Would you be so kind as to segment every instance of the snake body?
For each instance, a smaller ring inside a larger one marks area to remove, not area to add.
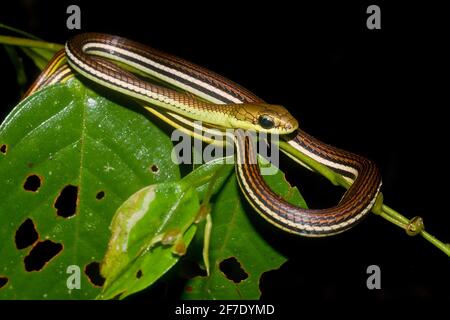
[[[171,125],[195,136],[196,121],[203,121],[206,125],[200,130],[207,131],[213,128],[226,128],[245,129],[278,134],[297,150],[343,176],[352,184],[340,201],[335,207],[323,209],[303,209],[291,204],[272,191],[261,176],[258,164],[254,162],[256,151],[248,136],[241,130],[236,130],[233,138],[236,146],[236,171],[240,187],[246,198],[259,214],[272,224],[286,231],[304,236],[313,237],[327,236],[343,232],[358,223],[372,208],[379,194],[381,183],[380,173],[375,163],[361,156],[327,145],[304,132],[298,128],[298,123],[283,106],[268,104],[249,91],[233,82],[213,72],[184,60],[121,37],[95,33],[84,33],[76,36],[66,43],[65,52],[70,67],[78,73],[103,86],[145,102],[148,110]],[[64,54],[60,53],[49,65],[46,73],[54,78],[45,81],[46,85],[69,78],[70,70],[61,61]],[[144,81],[111,61],[127,66],[176,88],[190,93],[188,95]],[[30,92],[34,91],[40,86],[36,85]]]

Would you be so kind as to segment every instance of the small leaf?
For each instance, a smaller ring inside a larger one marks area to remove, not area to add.
[[[108,250],[102,264],[101,273],[106,279],[104,290],[99,298],[104,299],[110,299],[116,297],[120,294],[122,298],[148,287],[157,280],[179,260],[180,255],[174,254],[174,250],[177,245],[188,246],[197,228],[193,223],[200,207],[197,195],[193,188],[187,186],[181,182],[175,182],[148,186],[137,192],[121,205],[113,219],[111,226],[112,235],[108,246]],[[169,234],[175,241],[166,241]]]

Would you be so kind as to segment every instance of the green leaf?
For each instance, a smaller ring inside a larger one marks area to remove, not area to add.
[[[95,268],[104,256],[110,236],[109,226],[115,211],[129,196],[146,186],[158,183],[179,180],[178,167],[164,154],[170,154],[172,147],[171,139],[150,121],[146,116],[135,110],[136,106],[132,103],[126,108],[96,94],[75,79],[65,84],[52,86],[39,92],[20,103],[0,126],[0,257],[0,277],[7,279],[7,283],[0,289],[0,299],[88,299],[96,296],[101,288],[93,284],[86,274]],[[67,288],[68,266],[77,265],[81,271],[81,290]],[[40,249],[45,247],[51,253],[48,257]],[[38,235],[38,240],[33,237],[33,226]]]
[[[183,294],[183,298],[188,299],[256,299],[260,298],[259,283],[262,273],[278,268],[287,260],[267,243],[263,235],[256,229],[249,219],[249,215],[258,214],[251,210],[242,196],[234,174],[228,179],[224,187],[217,196],[211,212],[213,223],[210,248],[210,275],[203,277],[198,276],[188,281]],[[297,189],[289,186],[282,173],[278,171],[276,175],[263,177],[273,190],[294,204],[306,208],[306,204]],[[224,267],[223,263],[228,263],[241,270],[244,279],[238,279],[230,280],[220,268]]]
[[[131,294],[144,289],[156,281],[177,262],[194,236],[196,228],[193,224],[200,207],[199,200],[194,189],[181,182],[156,184],[144,188],[133,195],[119,208],[111,224],[112,237],[108,246],[108,250],[103,262],[101,270],[106,279],[104,290],[99,298],[104,299],[110,299],[120,295],[121,299]],[[181,246],[181,253],[177,254],[178,250],[177,246]],[[168,243],[162,243],[164,238]]]

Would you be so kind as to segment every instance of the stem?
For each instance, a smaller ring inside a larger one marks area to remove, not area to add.
[[[308,157],[284,141],[279,141],[279,148],[295,161],[320,174],[326,178],[335,185],[341,186],[347,189],[352,185],[341,175],[335,172],[313,159]],[[375,205],[371,211],[376,214],[395,225],[405,230],[406,230],[411,222],[412,221],[388,206],[382,203],[380,206]],[[419,234],[428,241],[443,252],[450,257],[450,244],[446,244],[436,238],[422,229]]]
[[[343,176],[336,173],[329,168],[302,153],[301,152],[284,141],[279,141],[279,146],[281,150],[295,161],[308,168],[320,174],[326,178],[334,185],[338,185],[348,189],[351,184]]]
[[[0,35],[0,43],[2,44],[13,45],[23,47],[27,47],[44,49],[56,52],[64,47],[61,44],[51,43],[43,41],[16,37]]]
[[[391,216],[395,218],[399,221],[405,224],[409,223],[409,220],[403,216],[393,209],[384,204],[383,205],[381,210],[390,216]]]
[[[421,236],[434,245],[450,257],[450,245],[442,242],[427,232],[426,231],[422,231],[421,234]]]
[[[41,39],[31,34],[26,32],[2,23],[0,23],[0,29],[4,29],[21,35],[25,37],[26,37],[37,40],[41,40]]]
[[[407,224],[402,223],[385,212],[383,211],[382,211],[378,213],[375,213],[380,216],[386,220],[387,220],[397,226],[403,229],[404,231],[407,227]]]

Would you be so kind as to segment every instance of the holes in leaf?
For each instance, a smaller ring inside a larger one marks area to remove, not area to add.
[[[100,266],[99,262],[92,262],[85,266],[85,267],[84,271],[89,280],[94,286],[98,286],[99,287],[103,286],[105,279],[100,273]]]
[[[30,272],[33,271],[39,271],[53,258],[60,252],[61,252],[63,248],[62,244],[54,242],[50,240],[46,240],[42,242],[38,242],[24,259],[25,267],[26,271]]]
[[[138,270],[136,274],[136,278],[139,279],[143,276],[142,270]]]
[[[159,171],[159,167],[155,164],[154,164],[150,166],[150,171],[153,173],[157,174]]]
[[[0,289],[2,288],[8,283],[9,279],[7,277],[1,276],[0,277]]]
[[[15,234],[15,243],[18,250],[23,249],[27,247],[32,245],[38,240],[39,236],[35,228],[34,224],[32,220],[28,218],[20,225]]]
[[[96,195],[96,199],[99,200],[103,199],[105,196],[105,192],[103,191],[99,191]]]
[[[1,153],[6,155],[7,151],[7,146],[6,144],[2,144],[0,147],[0,153]]]
[[[187,279],[191,279],[195,277],[199,276],[203,277],[208,275],[207,274],[206,270],[202,269],[199,264],[198,262],[195,262],[191,260],[186,259],[181,261],[180,262],[180,276],[183,278]]]
[[[56,199],[54,207],[56,208],[57,215],[66,218],[68,218],[75,215],[77,207],[78,191],[78,186],[68,185],[63,188],[59,195]]]
[[[220,270],[224,273],[226,277],[236,283],[239,283],[244,280],[248,278],[248,275],[237,260],[236,258],[232,257],[222,261],[219,265]]]
[[[41,186],[41,179],[38,175],[34,174],[32,174],[27,177],[24,183],[23,188],[27,191],[33,192],[37,192],[38,190]]]

